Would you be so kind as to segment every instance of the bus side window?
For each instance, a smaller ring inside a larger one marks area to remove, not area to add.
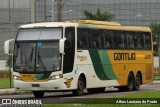
[[[96,49],[99,48],[97,49],[101,48],[101,46],[100,42],[101,44],[100,39],[100,35],[99,30],[90,30],[91,37],[90,35],[91,39],[89,40],[91,40],[90,44],[92,49]]]
[[[143,37],[141,33],[135,33],[135,39],[136,49],[144,49],[144,44]]]
[[[127,48],[130,49],[134,49],[135,47],[134,38],[134,36],[133,32],[126,32],[127,45]]]
[[[84,32],[82,37],[83,37],[82,41],[83,47],[83,49],[88,49],[89,47],[89,35],[88,31],[86,31]]]
[[[125,49],[126,47],[126,40],[124,32],[120,31],[115,32],[115,36],[114,34],[115,38],[115,48],[120,49]]]
[[[88,29],[78,29],[77,38],[77,48],[80,49],[85,49],[89,48],[89,34],[87,30]]]
[[[83,41],[82,43],[83,39],[82,41],[82,36],[79,35],[82,35],[80,29],[78,30],[77,43],[77,48],[81,48],[79,49],[83,48]]]
[[[151,48],[151,38],[150,33],[143,33],[145,45],[145,49],[148,50],[152,49]]]
[[[103,40],[104,41],[103,44],[103,48],[106,49],[113,49],[114,45],[114,38],[113,31],[110,31],[106,30],[102,32]]]
[[[81,29],[77,29],[77,48],[80,49],[81,49],[83,45],[82,42],[82,35],[81,37],[82,33],[81,35]]]

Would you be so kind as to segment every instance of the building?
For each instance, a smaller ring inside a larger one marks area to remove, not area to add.
[[[98,7],[103,11],[107,10],[114,14],[115,16],[114,21],[118,22],[124,25],[128,25],[135,26],[133,25],[144,26],[148,26],[150,23],[155,22],[160,23],[160,0],[62,0],[62,21],[66,20],[79,19],[85,19],[83,12],[85,9],[94,13]],[[8,57],[4,55],[3,48],[4,41],[11,38],[15,38],[16,33],[17,29],[20,25],[35,22],[55,21],[57,20],[57,1],[59,0],[0,0],[0,53],[0,59],[7,59]]]
[[[83,11],[87,10],[92,12],[94,13],[98,7],[103,11],[106,10],[108,10],[115,15],[115,17],[114,21],[118,22],[124,25],[148,25],[152,22],[160,22],[160,0],[62,0],[62,20],[79,19],[83,19],[85,18],[83,12]],[[56,0],[54,3],[53,2],[53,0],[36,0],[36,20],[37,22],[42,21],[51,21],[52,13],[52,12],[54,13],[54,20],[56,21],[57,13],[57,4]],[[54,4],[54,9],[53,9],[52,6]],[[54,12],[52,11],[52,8],[53,10],[54,10]]]
[[[31,11],[30,4],[31,3],[30,0],[0,0],[0,60],[4,59],[8,59],[8,56],[4,55],[4,41],[5,41],[11,38],[15,38],[16,32],[18,27],[23,24],[28,23],[30,23],[31,18],[30,18],[31,16],[30,11]]]

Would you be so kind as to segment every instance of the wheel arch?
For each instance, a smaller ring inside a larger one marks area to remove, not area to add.
[[[132,74],[133,78],[135,76],[133,71],[131,70],[128,74],[129,77],[129,74]]]
[[[83,95],[84,90],[86,87],[86,76],[83,74],[85,73],[81,73],[78,78],[77,84],[77,88],[74,90],[72,90],[73,95],[74,95],[78,96]]]
[[[85,87],[86,88],[87,83],[85,74],[83,73],[82,72],[79,76],[79,78],[82,77],[84,81]]]

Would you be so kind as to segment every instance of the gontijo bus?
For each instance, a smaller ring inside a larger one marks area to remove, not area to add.
[[[35,97],[43,97],[45,91],[72,91],[76,95],[82,95],[84,90],[87,89],[89,93],[93,93],[102,92],[105,90],[105,87],[114,87],[119,89],[119,91],[126,91],[139,90],[141,84],[149,83],[153,81],[153,54],[152,41],[151,30],[147,27],[123,26],[118,23],[112,22],[108,22],[89,20],[72,20],[74,21],[59,22],[39,23],[23,25],[19,27],[16,37],[14,41],[13,64],[13,70],[14,86],[16,90],[28,90],[32,91]],[[9,40],[5,42],[5,53],[9,55],[10,46],[10,42],[14,40]]]

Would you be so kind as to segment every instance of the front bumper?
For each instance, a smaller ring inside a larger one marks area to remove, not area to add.
[[[58,80],[51,80],[43,82],[26,82],[19,80],[14,80],[14,84],[15,90],[20,91],[28,90],[29,91],[57,91],[62,90],[62,80],[60,79],[56,79]]]

